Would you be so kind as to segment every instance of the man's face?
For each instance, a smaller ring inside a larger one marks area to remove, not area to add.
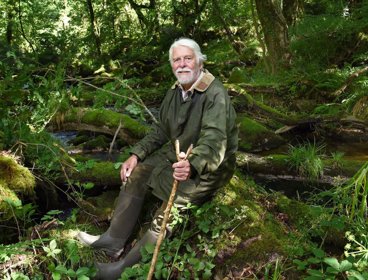
[[[189,89],[197,79],[200,73],[200,66],[197,62],[193,50],[188,47],[182,46],[178,46],[173,49],[171,66],[174,74],[178,80],[185,90]]]

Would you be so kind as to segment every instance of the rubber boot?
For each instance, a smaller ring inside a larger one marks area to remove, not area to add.
[[[139,262],[141,258],[140,250],[147,244],[155,244],[157,240],[159,233],[151,230],[148,230],[144,235],[141,240],[139,240],[136,244],[122,260],[116,262],[110,263],[96,263],[97,273],[94,279],[105,280],[114,280],[119,279],[121,275],[125,268],[130,267]]]
[[[126,241],[129,237],[136,223],[143,203],[143,198],[131,194],[124,191],[120,191],[118,202],[116,207],[108,229],[106,232],[99,236],[95,236],[81,231],[77,236],[81,243],[99,250],[104,250],[109,257],[117,258],[123,253]]]

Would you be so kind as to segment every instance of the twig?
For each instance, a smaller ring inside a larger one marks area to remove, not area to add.
[[[160,231],[156,244],[151,264],[149,272],[147,278],[147,280],[151,280],[152,279],[155,268],[160,247],[164,237],[166,229],[166,225],[168,221],[171,210],[174,200],[176,192],[179,182],[176,180],[174,180],[171,192],[166,208],[164,212],[164,217],[162,222]],[[192,149],[192,145],[189,147],[184,158],[182,159],[181,160],[179,155],[180,153],[179,141],[177,140],[176,139],[175,144],[176,156],[178,161],[182,160],[186,160],[187,158],[190,154]]]
[[[109,149],[108,153],[110,156],[113,148],[113,146],[116,140],[116,138],[122,126],[122,120],[120,119],[119,125],[114,135],[111,143]]]

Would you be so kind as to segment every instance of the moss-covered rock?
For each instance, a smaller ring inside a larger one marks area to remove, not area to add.
[[[254,151],[252,152],[266,150],[277,147],[286,142],[284,139],[260,123],[244,115],[238,115],[239,131],[239,149],[245,151]]]
[[[0,154],[0,177],[3,182],[3,187],[6,187],[16,192],[30,195],[34,193],[35,182],[35,178],[29,170],[25,167],[21,165],[11,156],[3,153],[4,154]]]
[[[19,164],[14,157],[4,152],[0,154],[0,220],[5,220],[9,219],[12,215],[12,211],[11,207],[21,205],[21,201],[17,195],[28,196],[34,195],[35,182],[35,178],[29,170],[25,167]]]
[[[224,239],[220,240],[217,245],[219,250],[217,258],[216,274],[224,276],[229,274],[232,269],[248,267],[259,267],[269,262],[276,257],[288,257],[302,246],[304,241],[294,242],[298,233],[292,231],[290,225],[280,218],[281,211],[276,206],[277,197],[273,197],[261,190],[252,181],[243,177],[239,172],[232,178],[231,182],[218,193],[214,199],[215,203],[229,205],[235,208],[245,208],[246,218],[240,222],[238,226],[231,231],[231,235]],[[284,199],[289,200],[286,196]]]

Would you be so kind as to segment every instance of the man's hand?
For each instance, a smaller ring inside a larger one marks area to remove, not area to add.
[[[179,155],[180,160],[172,165],[173,170],[174,168],[173,176],[175,180],[179,181],[183,181],[187,180],[190,176],[191,171],[191,167],[189,162],[187,159],[185,160],[184,161],[185,155],[184,151],[183,153],[182,151]]]
[[[135,167],[137,166],[138,162],[138,158],[137,156],[133,154],[123,163],[121,169],[120,174],[122,182],[126,182],[128,178],[131,174]]]

